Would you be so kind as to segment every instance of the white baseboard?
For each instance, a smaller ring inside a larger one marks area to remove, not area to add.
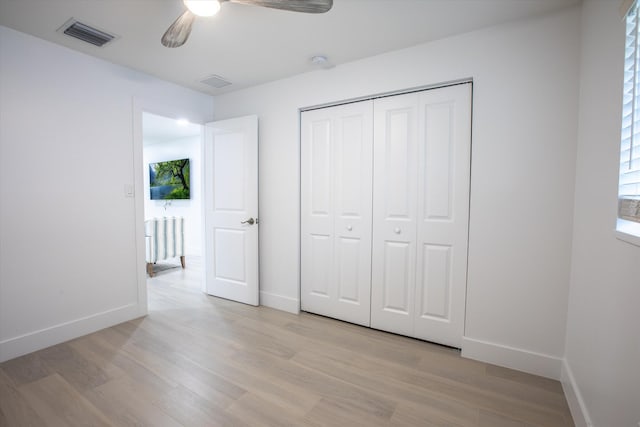
[[[561,381],[574,423],[576,427],[593,427],[586,405],[569,364],[566,359],[564,359],[562,365]]]
[[[2,341],[0,341],[0,362],[8,360],[54,345],[124,322],[136,318],[140,317],[141,309],[137,304],[131,304],[93,315],[71,321]]]
[[[260,291],[260,304],[268,307],[284,311],[295,314],[298,314],[300,310],[299,311],[300,304],[298,299],[284,296],[264,291]]]
[[[557,380],[561,379],[562,359],[554,356],[533,352],[526,350],[480,340],[474,339],[467,337],[463,337],[462,350],[462,356],[468,358],[509,368]]]

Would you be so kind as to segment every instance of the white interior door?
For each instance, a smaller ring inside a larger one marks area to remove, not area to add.
[[[372,161],[373,128],[372,121],[372,100],[303,112],[301,120],[301,305],[304,310],[367,326],[370,325]]]
[[[463,335],[466,287],[469,207],[471,123],[471,84],[464,84],[378,100],[375,105],[376,131],[374,145],[375,154],[374,177],[374,218],[372,308],[372,327],[404,334],[460,348]]]
[[[205,167],[205,270],[206,290],[208,294],[257,306],[259,302],[258,268],[258,116],[249,116],[239,118],[208,123],[205,126],[205,145],[204,149]]]

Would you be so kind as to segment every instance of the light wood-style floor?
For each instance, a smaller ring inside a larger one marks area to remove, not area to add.
[[[309,314],[294,315],[262,307],[252,307],[206,296],[200,291],[199,260],[187,259],[187,270],[162,271],[148,281],[150,313],[146,318],[135,320],[0,364],[0,426],[349,426],[573,426],[572,420],[559,382],[461,358],[458,351]]]

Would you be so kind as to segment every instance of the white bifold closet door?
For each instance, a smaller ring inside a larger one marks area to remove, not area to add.
[[[303,310],[344,320],[366,326],[370,325],[372,200],[373,101],[364,101],[343,105],[303,112],[301,120],[301,301]]]
[[[461,348],[464,325],[468,235],[470,168],[471,84],[464,84],[374,100],[374,184],[371,318],[371,327]]]
[[[375,328],[461,348],[464,325],[468,237],[471,127],[471,83],[452,86],[303,112],[301,119],[301,305],[304,310]]]

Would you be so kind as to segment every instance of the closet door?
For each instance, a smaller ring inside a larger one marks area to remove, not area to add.
[[[367,326],[370,325],[371,246],[372,172],[372,148],[373,142],[372,101],[364,101],[345,105],[303,112],[301,119],[301,298],[302,310],[316,313]]]
[[[471,120],[471,84],[466,84],[426,91],[420,94],[419,105],[419,171],[417,255],[414,337],[420,338],[460,348],[464,331],[464,320],[466,293],[470,176]]]
[[[375,105],[374,219],[372,305],[371,322],[374,327],[460,348],[463,335],[466,287],[470,174],[471,84],[464,84],[379,100]]]
[[[373,223],[372,287],[371,327],[410,336],[413,335],[416,255],[418,160],[418,94],[414,93],[377,99],[374,104],[374,190]]]

